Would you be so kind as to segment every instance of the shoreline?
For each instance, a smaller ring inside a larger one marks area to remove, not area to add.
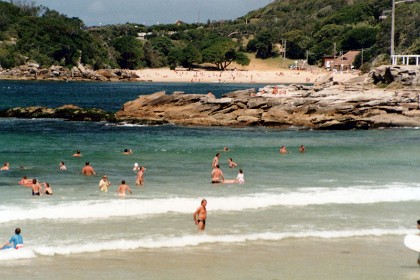
[[[253,242],[249,241],[244,244],[207,244],[192,247],[149,249],[118,251],[104,251],[97,253],[91,253],[45,257],[38,257],[34,259],[11,261],[1,265],[0,275],[2,279],[15,279],[17,274],[23,279],[29,277],[36,279],[44,279],[53,278],[60,272],[60,279],[70,279],[91,276],[102,279],[114,279],[118,278],[137,279],[173,279],[175,274],[177,279],[196,279],[197,275],[202,279],[418,279],[420,275],[420,269],[416,262],[418,254],[404,247],[402,236],[384,236],[382,237],[361,237],[338,239],[321,239],[315,238],[303,239],[286,239],[279,242]]]
[[[269,69],[244,69],[220,71],[197,69],[190,70],[182,69],[171,70],[168,68],[158,68],[154,69],[126,70],[100,70],[94,71],[98,74],[90,73],[93,77],[88,78],[84,78],[80,76],[71,77],[68,73],[63,73],[58,76],[38,76],[26,73],[11,75],[0,75],[0,80],[5,81],[55,81],[70,82],[74,81],[83,82],[135,82],[158,83],[186,83],[249,84],[313,84],[320,80],[324,80],[328,77],[333,76],[335,81],[341,82],[359,76],[359,71],[349,72],[330,72],[320,68],[313,68],[309,70]],[[114,77],[111,72],[125,72],[129,78],[122,78]]]
[[[189,71],[184,69],[176,70],[163,68],[159,69],[150,69],[134,70],[135,74],[140,77],[136,80],[152,82],[169,82],[192,83],[212,83],[243,84],[312,84],[329,76],[333,76],[335,81],[341,82],[359,76],[359,72],[331,72],[318,68],[311,70],[290,70],[286,69],[268,70],[235,70],[221,71],[193,70]]]

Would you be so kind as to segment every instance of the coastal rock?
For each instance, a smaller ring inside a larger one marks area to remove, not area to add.
[[[228,126],[249,126],[258,125],[274,127],[296,127],[312,129],[366,129],[382,127],[403,126],[420,126],[420,112],[417,105],[419,92],[417,88],[412,86],[402,89],[395,90],[389,89],[377,89],[359,83],[366,78],[360,76],[355,84],[335,84],[329,79],[320,82],[322,90],[316,90],[307,86],[293,85],[284,88],[286,93],[278,95],[256,93],[254,89],[233,92],[225,94],[220,98],[202,94],[188,94],[178,93],[170,95],[163,92],[157,93],[147,96],[141,96],[137,99],[126,103],[120,111],[116,113],[116,119],[122,121],[128,120],[132,122],[149,120],[181,125]],[[402,71],[395,69],[387,71],[393,75],[401,75]]]

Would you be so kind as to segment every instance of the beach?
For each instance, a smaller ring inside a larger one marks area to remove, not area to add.
[[[248,242],[244,244],[230,245],[220,244],[195,247],[161,249],[129,250],[124,252],[112,251],[64,256],[44,257],[28,260],[20,260],[1,265],[0,278],[5,279],[52,279],[58,276],[63,280],[82,279],[199,279],[207,280],[214,279],[229,279],[233,280],[246,279],[420,279],[420,270],[416,262],[417,254],[403,247],[401,237],[372,237],[370,238],[358,238],[329,240],[321,239],[298,240],[292,239],[279,242]]]
[[[134,70],[134,72],[139,76],[138,80],[142,81],[159,82],[203,83],[227,83],[252,84],[256,83],[261,84],[312,84],[319,80],[329,76],[333,77],[334,81],[344,81],[359,76],[359,72],[332,72],[316,67],[306,70],[292,70],[281,68],[275,69],[271,68],[261,67],[261,69],[231,69],[224,71],[213,71],[198,69],[194,69],[190,71],[186,69],[171,70],[167,68]]]

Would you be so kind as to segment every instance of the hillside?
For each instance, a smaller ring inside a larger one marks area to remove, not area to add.
[[[255,57],[263,60],[265,65],[275,64],[287,67],[290,61],[306,59],[313,65],[320,64],[324,55],[337,54],[351,50],[364,50],[364,62],[368,64],[373,62],[377,65],[389,62],[390,18],[380,19],[381,14],[390,6],[390,1],[372,0],[277,0],[262,8],[251,12],[233,21],[208,22],[204,24],[177,24],[146,26],[132,23],[88,28],[79,18],[69,18],[45,7],[39,7],[28,1],[0,1],[0,67],[9,68],[29,63],[36,63],[44,67],[58,65],[70,68],[80,63],[89,66],[93,69],[110,68],[136,69],[166,67],[174,68],[179,66],[190,68],[204,65],[220,70],[237,65],[243,66],[261,64]],[[395,52],[401,54],[407,53],[420,54],[420,1],[410,4],[404,3],[397,5],[396,12]],[[361,67],[361,57],[357,57],[355,67]],[[287,45],[285,54],[283,46]],[[285,55],[287,59],[279,59]]]

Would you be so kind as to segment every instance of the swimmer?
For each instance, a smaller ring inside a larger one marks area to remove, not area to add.
[[[219,167],[219,165],[216,165],[216,166],[212,171],[211,175],[212,179],[211,183],[216,184],[216,183],[220,183],[224,182],[224,176],[222,171]]]
[[[144,183],[144,173],[146,169],[144,166],[141,166],[138,173],[137,172],[136,181],[136,185],[138,185],[142,186]]]
[[[21,180],[18,183],[23,186],[26,187],[31,187],[32,185],[32,179],[27,178],[27,176],[23,176]]]
[[[304,145],[301,145],[299,148],[299,152],[302,153],[306,152],[305,151],[305,149]]]
[[[130,149],[124,149],[123,154],[125,155],[129,155],[133,153],[134,152]]]
[[[245,183],[244,178],[243,170],[241,169],[240,168],[237,176],[236,179],[223,180],[225,181],[222,183],[226,184],[241,183],[239,184]]]
[[[139,171],[140,169],[139,165],[136,161],[136,163],[134,163],[133,170],[134,171]]]
[[[36,181],[38,180],[34,178],[32,181],[32,185],[31,187],[32,191],[32,195],[35,196],[40,196],[42,192],[42,186]]]
[[[15,230],[15,234],[11,237],[9,241],[4,244],[3,245],[0,249],[0,250],[12,248],[17,249],[23,248],[23,239],[21,235],[20,236],[21,230],[20,228],[16,228]]]
[[[88,161],[87,163],[86,161],[85,166],[82,170],[82,174],[86,176],[89,176],[96,175],[96,173]]]
[[[62,160],[59,165],[59,169],[62,171],[68,170],[67,169],[67,167],[66,167],[64,162]]]
[[[125,197],[126,195],[126,191],[129,191],[132,196],[132,192],[130,188],[126,183],[125,180],[122,180],[121,185],[120,184],[117,190],[117,194],[120,196]]]
[[[43,194],[49,195],[53,195],[53,193],[52,189],[49,184],[50,183],[45,182],[43,183],[44,189]]]
[[[280,150],[279,148],[279,153],[282,154],[287,154],[288,152],[285,146],[281,146]]]
[[[232,160],[234,159],[230,158],[228,160],[229,168],[233,168],[237,167],[237,164]]]
[[[77,150],[75,154],[73,154],[73,157],[82,157],[82,155],[80,151],[81,150]]]
[[[104,175],[100,181],[99,183],[99,187],[100,191],[104,192],[108,192],[109,187],[111,184],[111,183],[108,179],[107,175]]]
[[[214,158],[212,164],[212,168],[215,168],[219,163],[219,161],[220,153],[217,153]]]
[[[206,208],[207,202],[204,198],[201,202],[201,206],[195,211],[193,215],[195,224],[198,226],[198,230],[203,230],[205,229],[207,214]]]
[[[0,169],[0,170],[7,171],[9,170],[9,164],[10,163],[6,162],[4,164]]]

